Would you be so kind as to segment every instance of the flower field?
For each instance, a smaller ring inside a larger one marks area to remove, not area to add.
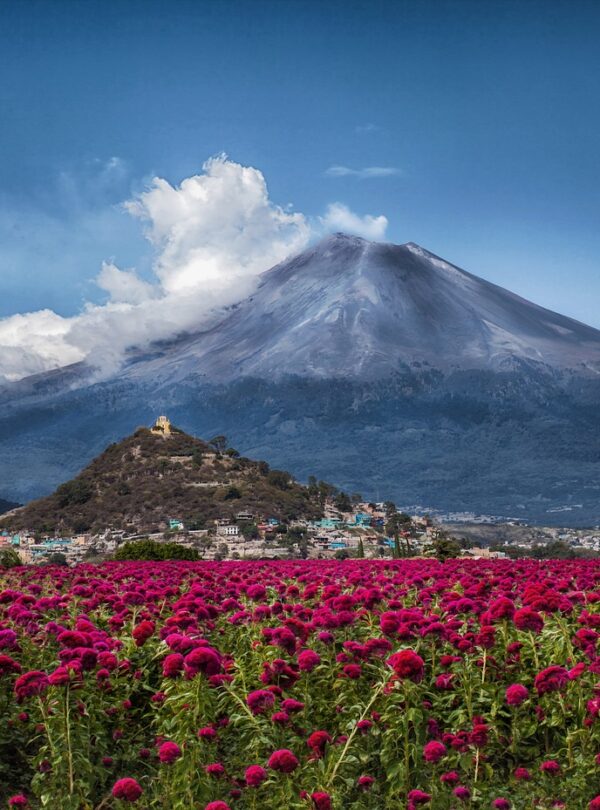
[[[0,806],[70,810],[128,808],[230,810],[348,810],[496,808],[586,808],[600,810],[600,659],[595,651],[600,634],[600,562],[378,561],[352,560],[256,563],[107,563],[101,566],[15,568],[0,574]]]

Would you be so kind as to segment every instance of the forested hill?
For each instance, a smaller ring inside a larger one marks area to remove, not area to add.
[[[234,449],[227,448],[225,437],[218,437],[210,444],[174,428],[169,435],[157,434],[146,428],[140,428],[132,435],[117,443],[112,444],[73,479],[62,484],[49,496],[33,501],[2,521],[0,525],[9,528],[61,534],[99,531],[108,527],[130,531],[152,531],[167,528],[169,519],[177,519],[192,527],[201,528],[217,518],[232,518],[240,512],[249,511],[258,516],[275,516],[282,520],[319,517],[322,513],[321,503],[312,491],[296,482],[288,472],[270,469],[268,463],[241,457]]]

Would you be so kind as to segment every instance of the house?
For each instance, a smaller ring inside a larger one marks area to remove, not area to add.
[[[217,534],[222,536],[229,537],[237,537],[240,532],[238,526],[233,524],[226,525],[219,525],[217,528]]]
[[[169,519],[169,529],[172,530],[183,531],[184,529],[184,524],[181,520],[177,519]]]
[[[243,521],[254,521],[255,516],[252,512],[248,511],[241,511],[235,515],[236,520]]]

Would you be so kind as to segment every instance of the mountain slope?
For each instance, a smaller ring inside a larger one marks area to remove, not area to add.
[[[446,372],[457,369],[501,369],[529,361],[555,368],[572,368],[600,372],[600,331],[547,310],[457,268],[416,245],[381,244],[337,234],[266,273],[257,292],[212,330],[180,340],[149,358],[140,356],[122,372],[122,379],[180,381],[195,373],[214,380],[227,381],[244,376],[280,379],[285,374],[325,378],[378,379],[425,364]]]
[[[52,495],[30,503],[4,519],[4,524],[12,529],[25,529],[49,533],[98,531],[110,527],[142,532],[168,528],[168,519],[173,518],[202,525],[217,518],[230,518],[239,512],[249,510],[258,515],[276,515],[283,518],[321,516],[321,504],[311,500],[307,489],[296,483],[288,473],[270,469],[266,463],[239,457],[235,450],[219,453],[206,443],[176,429],[168,436],[158,435],[145,428],[140,428],[131,436],[110,446],[73,479],[60,485]]]
[[[132,351],[118,375],[100,382],[82,365],[34,377],[3,389],[0,416],[0,444],[5,461],[0,486],[5,497],[22,501],[48,492],[100,452],[105,445],[166,410],[186,431],[199,435],[225,433],[242,452],[291,471],[301,479],[313,473],[350,491],[360,491],[367,497],[447,509],[511,515],[541,522],[583,525],[600,523],[600,332],[542,308],[451,265],[415,245],[381,245],[339,234],[266,272],[257,291],[210,331],[180,337],[147,351]]]

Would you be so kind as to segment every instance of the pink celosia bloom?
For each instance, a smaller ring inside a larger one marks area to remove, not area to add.
[[[434,741],[427,742],[423,748],[423,757],[427,762],[436,763],[440,761],[445,756],[447,752],[445,745],[443,743],[434,740]]]
[[[315,810],[331,810],[332,805],[331,801],[331,797],[328,793],[324,792],[312,792],[311,797]]]
[[[505,694],[507,705],[520,706],[528,697],[529,693],[527,688],[520,684],[513,684],[507,687]]]
[[[119,780],[115,783],[112,789],[112,794],[114,798],[129,802],[134,802],[141,797],[143,791],[138,782],[132,778],[127,777]]]
[[[171,764],[177,760],[182,754],[180,747],[175,742],[167,741],[161,744],[158,748],[158,757],[161,762],[167,764]]]
[[[424,673],[424,661],[419,655],[412,650],[406,649],[392,655],[388,660],[388,665],[393,669],[396,676],[401,679],[407,679],[417,683],[422,680]]]
[[[271,755],[268,761],[268,767],[274,770],[284,773],[292,773],[300,764],[293,752],[288,749],[279,749]]]
[[[248,785],[252,787],[257,787],[268,777],[267,771],[259,765],[250,765],[245,772],[245,780]]]

